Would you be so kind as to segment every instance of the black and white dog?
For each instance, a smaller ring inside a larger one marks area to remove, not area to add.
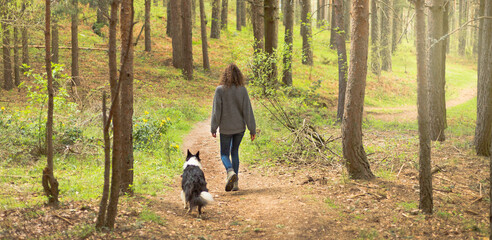
[[[199,155],[199,151],[194,155],[193,156],[188,149],[186,160],[183,167],[184,170],[182,176],[182,187],[181,198],[183,202],[185,210],[189,204],[188,214],[193,210],[196,205],[198,208],[198,217],[201,217],[202,210],[201,212],[202,207],[214,201],[212,195],[208,192],[207,185],[200,160]]]

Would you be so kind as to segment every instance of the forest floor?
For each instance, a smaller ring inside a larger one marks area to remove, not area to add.
[[[209,190],[215,199],[215,203],[205,207],[202,218],[197,218],[197,212],[187,213],[180,199],[180,175],[176,176],[173,182],[161,196],[142,195],[121,198],[115,231],[108,233],[94,231],[93,227],[98,207],[97,199],[90,202],[65,202],[56,210],[43,206],[33,208],[15,209],[0,212],[0,239],[238,239],[459,239],[476,239],[487,237],[489,203],[486,199],[483,180],[487,177],[488,159],[477,157],[456,147],[451,141],[443,142],[433,153],[433,164],[441,167],[434,175],[434,204],[436,212],[428,217],[418,211],[418,172],[410,163],[401,165],[395,178],[388,179],[380,178],[370,181],[349,180],[342,165],[327,166],[318,164],[262,166],[242,164],[240,168],[240,190],[236,192],[224,192],[225,171],[219,157],[219,147],[218,140],[210,136],[208,120],[196,124],[184,141],[183,150],[188,149],[194,153],[199,150]],[[365,138],[367,142],[377,138],[369,132]],[[394,134],[379,132],[377,139]]]
[[[379,120],[388,121],[415,121],[417,118],[417,105],[406,105],[408,106],[394,107],[366,107],[366,114],[370,115],[374,118]],[[462,104],[472,99],[476,96],[477,92],[476,86],[470,88],[464,89],[459,93],[459,97],[450,100],[446,102],[446,107],[449,108]]]

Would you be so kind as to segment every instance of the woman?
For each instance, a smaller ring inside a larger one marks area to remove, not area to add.
[[[221,78],[220,84],[215,91],[211,121],[211,132],[213,137],[216,137],[217,128],[219,128],[220,134],[220,145],[221,159],[226,170],[227,174],[225,191],[235,191],[239,190],[238,185],[239,156],[238,149],[244,134],[246,125],[250,133],[251,142],[255,139],[256,131],[256,124],[250,100],[246,89],[244,85],[244,78],[238,67],[234,64],[230,64],[225,70]]]

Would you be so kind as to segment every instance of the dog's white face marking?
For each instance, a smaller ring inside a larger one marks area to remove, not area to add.
[[[202,165],[201,164],[196,157],[191,157],[189,160],[184,163],[183,169],[184,169],[189,165],[196,166],[200,168],[201,169],[202,169]]]

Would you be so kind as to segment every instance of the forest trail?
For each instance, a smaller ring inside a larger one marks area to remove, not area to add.
[[[185,152],[188,148],[193,154],[200,150],[200,156],[209,190],[215,199],[215,203],[204,208],[203,219],[198,219],[196,209],[190,214],[186,212],[180,199],[181,181],[179,175],[175,180],[171,190],[161,197],[160,206],[152,206],[156,213],[167,219],[167,237],[184,239],[202,237],[208,239],[250,239],[254,238],[267,239],[339,239],[336,232],[341,233],[342,227],[336,227],[336,215],[327,211],[326,205],[321,201],[314,201],[305,196],[317,195],[316,189],[308,184],[303,184],[302,180],[306,176],[298,176],[294,173],[284,172],[267,172],[263,170],[248,169],[244,164],[240,165],[239,178],[239,192],[225,192],[225,171],[219,156],[219,140],[212,137],[210,133],[210,119],[197,124],[185,139],[182,147]],[[248,135],[242,141],[250,141]]]
[[[406,121],[404,122],[412,121],[416,121],[418,116],[417,111],[417,105],[408,105],[410,106],[396,107],[366,107],[365,114],[370,116],[376,119],[385,121],[389,122],[396,121]],[[450,108],[464,103],[472,99],[476,96],[477,92],[477,87],[473,87],[464,89],[459,93],[459,97],[446,101],[446,108]]]

